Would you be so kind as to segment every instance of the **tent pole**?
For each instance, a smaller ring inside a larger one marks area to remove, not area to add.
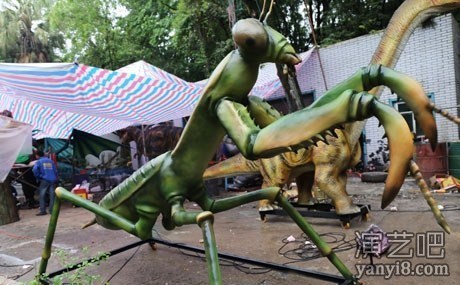
[[[143,145],[143,153],[145,157],[145,160],[148,161],[148,159],[146,151],[145,136],[144,130],[144,126],[145,125],[141,124],[142,135]]]

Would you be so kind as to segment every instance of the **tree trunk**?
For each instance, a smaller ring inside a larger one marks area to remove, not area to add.
[[[11,182],[10,178],[6,178],[4,183],[0,183],[0,226],[18,221],[19,219],[18,209],[16,205],[16,199],[11,192],[10,183]]]
[[[300,98],[301,91],[297,80],[295,68],[294,66],[283,65],[281,64],[276,64],[277,74],[280,80],[285,93],[290,113],[303,109],[303,105]]]

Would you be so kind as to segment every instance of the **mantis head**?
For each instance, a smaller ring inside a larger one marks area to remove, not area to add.
[[[278,32],[267,25],[255,19],[250,18],[238,21],[234,26],[232,31],[234,40],[242,57],[249,62],[255,62],[259,63],[270,62],[295,65],[301,62],[301,60],[290,43],[289,43],[285,37]]]

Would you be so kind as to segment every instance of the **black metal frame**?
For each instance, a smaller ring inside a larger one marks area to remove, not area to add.
[[[367,215],[370,211],[371,207],[370,205],[356,205],[360,208],[360,212],[352,214],[339,215],[335,212],[335,208],[332,204],[328,203],[320,203],[312,205],[299,205],[295,203],[291,203],[300,213],[304,217],[312,217],[333,219],[337,219],[344,223],[351,223],[351,220],[359,216],[363,217]],[[260,216],[263,221],[266,215],[286,215],[283,209],[273,209],[275,210],[263,211],[259,211]]]
[[[302,269],[285,265],[247,258],[228,254],[218,253],[219,258],[229,260],[236,261],[263,267],[279,271],[296,273],[302,275],[324,281],[335,283],[341,285],[346,285],[353,284],[353,280],[347,280],[341,276],[334,275],[313,270]],[[146,243],[156,243],[166,245],[170,247],[179,248],[179,249],[191,251],[196,253],[205,254],[204,249],[180,243],[174,243],[153,238],[143,241],[139,241],[109,252],[107,256],[112,256],[118,254]],[[50,279],[58,275],[75,270],[85,263],[95,259],[93,258],[89,258],[79,263],[75,264],[69,266],[47,274],[47,279],[42,281],[52,284]]]

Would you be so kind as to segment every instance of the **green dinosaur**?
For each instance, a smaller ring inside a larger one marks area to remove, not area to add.
[[[275,157],[253,161],[247,160],[240,154],[207,169],[204,175],[205,179],[224,177],[253,173],[260,173],[263,177],[263,187],[277,186],[281,187],[295,178],[298,185],[298,205],[310,205],[316,202],[312,197],[311,190],[314,183],[333,201],[337,215],[346,215],[360,212],[360,208],[354,205],[346,190],[347,176],[347,170],[358,164],[361,156],[361,149],[358,140],[364,127],[364,122],[355,122],[346,125],[343,130],[335,130],[336,137],[328,139],[327,143],[320,142],[315,146],[293,153],[283,153]],[[460,1],[445,0],[436,2],[425,0],[408,0],[403,3],[394,14],[371,60],[371,64],[381,64],[391,68],[395,65],[405,44],[413,31],[419,24],[434,14],[453,10],[460,6]],[[428,188],[420,188],[434,214],[437,221],[447,232],[451,232],[439,209]],[[267,200],[261,200],[259,204],[259,211],[267,211],[277,207]],[[268,125],[282,116],[273,108],[270,112],[271,120],[260,123]],[[439,109],[434,104],[430,103],[428,108],[454,121],[456,120]],[[381,90],[374,89],[369,92],[379,97]],[[415,169],[411,173],[415,177]],[[432,144],[433,149],[437,144]],[[423,123],[419,124],[424,127]]]
[[[298,64],[300,61],[293,48],[281,34],[256,19],[245,19],[237,22],[232,31],[234,41],[238,48],[227,55],[213,72],[175,148],[151,160],[110,192],[97,204],[90,202],[60,187],[56,189],[56,199],[53,208],[37,277],[40,281],[46,271],[62,199],[94,212],[97,217],[87,225],[97,223],[109,229],[122,229],[144,240],[152,238],[152,229],[161,213],[163,227],[168,230],[187,224],[196,224],[202,229],[210,285],[222,283],[213,226],[214,214],[251,202],[266,199],[276,201],[312,240],[320,251],[346,279],[355,282],[356,278],[328,245],[279,191],[279,187],[272,187],[233,197],[215,200],[210,198],[206,192],[202,176],[225,134],[229,135],[244,155],[251,158],[271,157],[283,152],[304,148],[324,138],[320,133],[329,133],[334,127],[343,123],[366,119],[375,115],[383,125],[388,135],[392,160],[383,200],[384,205],[389,204],[401,187],[412,155],[412,141],[411,134],[401,115],[389,106],[380,102],[366,91],[380,85],[388,86],[417,109],[429,101],[419,83],[400,73],[377,65],[370,66],[331,90],[312,106],[283,117],[264,128],[259,128],[253,121],[250,113],[257,103],[247,96],[257,79],[260,63],[275,62],[285,64]],[[436,142],[436,127],[433,116],[428,112],[424,122],[429,126],[428,137]],[[189,212],[183,207],[186,200],[195,202],[203,211]]]

